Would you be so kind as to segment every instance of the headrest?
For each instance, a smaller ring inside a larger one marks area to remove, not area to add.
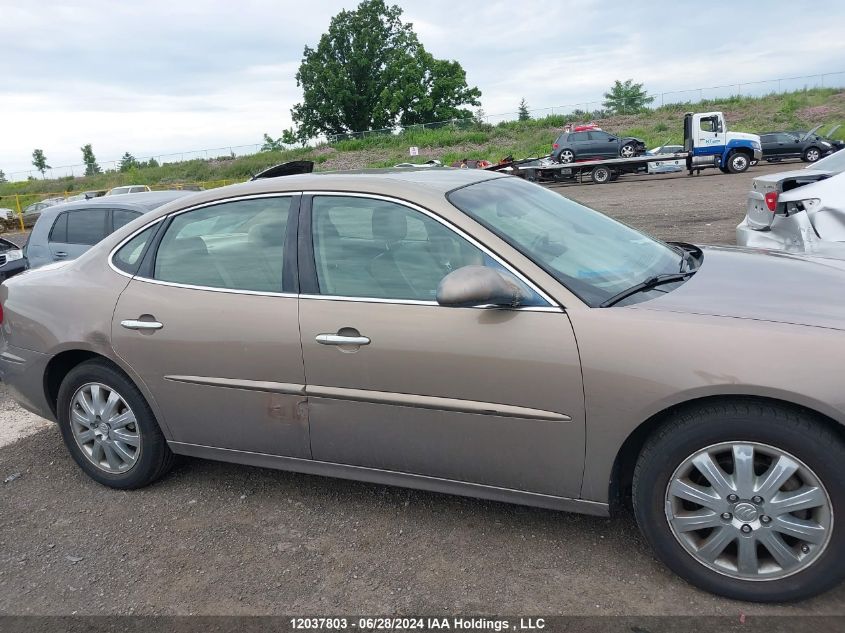
[[[178,238],[173,242],[174,249],[173,254],[183,254],[187,253],[196,254],[207,254],[208,250],[205,242],[200,236],[192,236],[194,237]]]
[[[384,241],[388,243],[400,241],[406,238],[408,229],[406,215],[402,212],[398,210],[386,208],[376,208],[373,213],[372,220],[372,231],[374,239]]]
[[[248,234],[248,242],[262,246],[281,246],[284,238],[285,225],[280,222],[270,222],[255,225],[250,228]]]

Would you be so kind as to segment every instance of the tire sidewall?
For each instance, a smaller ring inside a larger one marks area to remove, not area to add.
[[[120,372],[99,363],[84,363],[69,372],[60,386],[57,402],[57,420],[64,441],[72,457],[86,474],[99,483],[116,488],[130,489],[145,485],[159,466],[161,458],[157,451],[168,450],[156,421],[147,403],[133,383]],[[70,407],[73,396],[82,385],[93,382],[101,383],[116,390],[133,411],[141,438],[140,455],[134,466],[129,471],[122,473],[109,473],[98,468],[87,459],[72,433],[70,422]]]
[[[821,157],[821,153],[819,149],[814,147],[811,147],[806,150],[804,154],[803,160],[806,162],[813,163],[818,161]],[[815,158],[809,158],[814,151],[815,153]]]
[[[728,168],[730,172],[736,174],[745,172],[749,168],[750,164],[750,159],[744,154],[740,152],[736,152],[728,156]],[[744,165],[741,169],[737,169],[734,165],[734,161],[738,158],[742,158],[745,162]]]
[[[661,459],[644,464],[635,485],[634,501],[637,522],[658,557],[679,575],[698,587],[726,597],[751,601],[795,601],[818,594],[837,584],[844,574],[841,563],[845,548],[845,476],[830,455],[829,444],[816,442],[811,437],[803,437],[792,428],[777,425],[777,421],[739,415],[730,417],[714,416],[710,419],[699,419],[697,424],[682,426],[674,433],[661,437],[655,452]],[[676,539],[665,516],[665,493],[670,478],[683,460],[704,447],[727,441],[743,441],[764,443],[785,450],[805,463],[822,481],[831,500],[833,516],[833,533],[822,556],[806,569],[781,579],[766,581],[743,581],[718,573],[697,562]]]

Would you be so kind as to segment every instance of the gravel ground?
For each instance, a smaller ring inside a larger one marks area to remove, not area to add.
[[[312,614],[353,613],[450,614],[463,613],[621,615],[845,614],[845,585],[815,600],[795,605],[750,605],[719,598],[690,587],[653,558],[629,514],[610,520],[408,490],[196,460],[183,460],[175,472],[154,486],[135,492],[112,491],[86,478],[67,455],[56,427],[43,428],[0,390],[0,427],[14,423],[34,433],[0,449],[0,479],[20,474],[0,487],[0,614]],[[733,227],[741,218],[751,175],[724,176],[717,172],[692,178],[677,176],[626,178],[612,184],[554,187],[562,193],[664,238],[731,244]],[[783,168],[757,167],[752,173]]]

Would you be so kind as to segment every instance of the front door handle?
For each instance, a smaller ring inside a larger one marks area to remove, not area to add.
[[[145,321],[129,319],[121,321],[121,326],[127,329],[136,330],[158,330],[164,327],[162,323],[155,321]]]
[[[324,345],[343,345],[358,346],[370,344],[371,339],[365,336],[347,336],[336,334],[320,334],[315,337],[317,342]]]
[[[54,253],[54,257],[59,259],[67,257],[67,254],[68,253],[59,251]]]

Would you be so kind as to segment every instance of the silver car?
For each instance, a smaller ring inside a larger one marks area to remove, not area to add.
[[[524,179],[480,170],[405,169],[270,177],[177,200],[130,222],[73,261],[51,264],[0,283],[0,376],[11,394],[28,410],[57,421],[69,453],[86,475],[113,488],[129,489],[151,484],[167,472],[178,454],[607,516],[631,502],[638,524],[659,558],[687,580],[712,592],[744,600],[781,601],[810,597],[832,587],[845,576],[845,401],[840,371],[845,351],[845,262],[761,251],[663,243]]]
[[[746,216],[736,229],[737,244],[743,246],[791,251],[845,258],[845,176],[845,150],[833,154],[803,169],[754,177],[747,201]]]

